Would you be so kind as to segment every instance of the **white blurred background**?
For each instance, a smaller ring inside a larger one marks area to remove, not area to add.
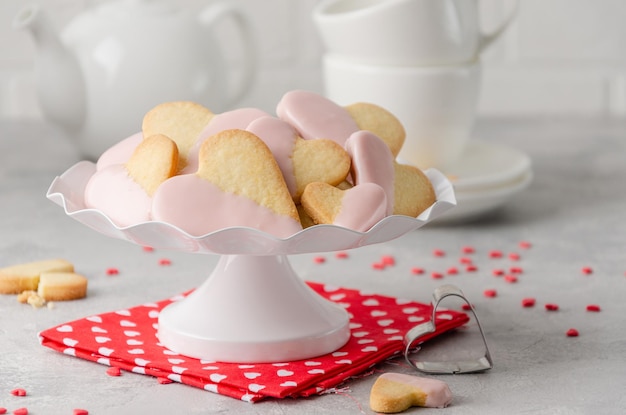
[[[483,56],[483,84],[478,116],[531,116],[626,117],[626,0],[521,0],[520,8],[516,19],[504,35]],[[307,89],[323,93],[320,58],[324,51],[311,18],[311,12],[318,0],[228,0],[241,4],[255,28],[260,61],[255,85],[237,106],[254,106],[271,112],[284,92],[293,89]],[[30,3],[38,3],[50,12],[56,25],[61,28],[83,9],[100,1],[94,0],[1,0],[0,5],[0,117],[36,119],[41,117],[36,100],[32,68],[35,49],[28,32],[12,30],[12,20],[21,8]],[[482,0],[481,15],[485,29],[492,28],[511,7],[511,0]],[[204,0],[179,0],[176,4],[197,10],[208,3]],[[226,28],[223,42],[229,41]]]

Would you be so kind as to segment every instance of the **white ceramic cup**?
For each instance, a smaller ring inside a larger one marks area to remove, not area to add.
[[[403,67],[399,66],[369,65],[351,62],[336,56],[326,55],[323,61],[323,69],[325,96],[341,105],[347,105],[358,102],[369,102],[380,106],[392,112],[404,125],[406,132],[406,140],[398,157],[423,169],[433,167],[445,172],[461,155],[469,138],[474,124],[481,83],[481,66],[480,61],[457,65],[439,66],[419,66]]]
[[[313,19],[328,53],[343,56],[356,62],[375,64],[408,65],[433,65],[456,64],[475,60],[485,48],[498,38],[513,18],[517,9],[517,2],[509,14],[498,27],[488,34],[482,31],[480,26],[478,0],[324,0],[313,9]]]

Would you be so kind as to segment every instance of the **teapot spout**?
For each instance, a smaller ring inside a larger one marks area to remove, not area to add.
[[[47,119],[72,133],[80,129],[86,118],[86,99],[84,78],[76,56],[63,44],[57,31],[46,13],[36,5],[31,5],[22,9],[16,16],[13,23],[14,28],[28,30],[32,36],[36,46],[35,67],[36,87],[40,108]]]

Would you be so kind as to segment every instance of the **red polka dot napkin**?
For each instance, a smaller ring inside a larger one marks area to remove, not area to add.
[[[128,371],[186,384],[246,401],[255,402],[265,398],[303,397],[321,393],[362,372],[373,365],[403,351],[403,336],[410,328],[430,318],[433,306],[391,297],[363,293],[353,289],[331,287],[316,283],[307,283],[311,288],[326,299],[339,303],[350,312],[351,337],[346,345],[333,353],[305,360],[280,363],[242,364],[205,361],[176,354],[160,345],[156,336],[157,320],[160,310],[172,302],[183,298],[186,294],[158,302],[88,317],[47,329],[39,334],[42,345],[69,355]],[[451,310],[437,311],[436,331],[428,336],[425,340],[466,323],[469,319],[466,314]]]

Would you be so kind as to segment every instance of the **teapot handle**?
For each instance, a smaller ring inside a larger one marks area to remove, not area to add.
[[[206,27],[210,27],[219,22],[220,19],[231,17],[241,35],[243,59],[242,66],[242,71],[235,87],[231,88],[226,99],[225,108],[229,107],[241,99],[250,87],[254,79],[257,61],[256,50],[251,31],[249,20],[242,12],[225,1],[221,2],[213,3],[200,12],[199,19],[202,25]]]
[[[481,53],[497,39],[500,37],[500,36],[506,29],[515,17],[519,8],[519,0],[513,0],[513,5],[511,10],[509,14],[497,28],[490,33],[487,34],[483,33],[480,38],[478,50],[477,54]]]

